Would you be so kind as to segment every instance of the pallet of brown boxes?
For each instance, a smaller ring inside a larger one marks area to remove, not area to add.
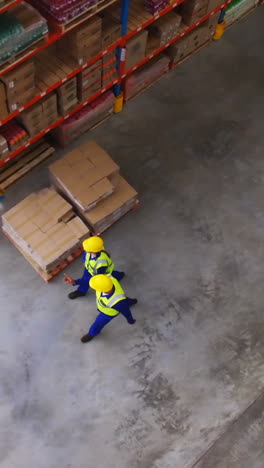
[[[103,232],[126,213],[137,205],[137,193],[125,180],[119,173],[119,167],[103,149],[93,141],[89,141],[56,162],[49,167],[51,181],[54,186],[73,206],[75,210],[82,219],[89,227],[94,234],[99,234]]]
[[[29,262],[45,281],[48,281],[64,267],[68,265],[74,258],[82,252],[82,241],[90,235],[89,229],[73,211],[72,206],[66,201],[52,188],[46,188],[38,192],[33,193],[27,197],[2,216],[3,232]]]

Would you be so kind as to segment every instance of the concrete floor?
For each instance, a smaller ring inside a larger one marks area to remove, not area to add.
[[[105,234],[106,244],[120,269],[128,272],[123,284],[129,295],[138,297],[140,302],[133,310],[138,323],[131,328],[120,316],[94,342],[84,345],[79,340],[96,314],[93,294],[74,302],[67,300],[68,288],[62,284],[62,275],[47,286],[6,239],[1,236],[0,292],[1,296],[1,421],[0,454],[1,468],[218,468],[258,468],[264,466],[263,442],[264,379],[263,288],[264,266],[263,231],[264,134],[263,130],[264,84],[264,9],[260,9],[227,32],[223,40],[206,48],[131,103],[125,110],[88,135],[103,145],[120,164],[123,174],[140,192],[141,208],[123,219]],[[3,208],[7,209],[33,190],[46,186],[48,182],[47,170],[44,165],[17,183],[9,192]],[[81,270],[81,261],[76,261],[67,271],[75,277]]]

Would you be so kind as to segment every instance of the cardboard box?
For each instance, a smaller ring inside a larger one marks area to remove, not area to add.
[[[20,65],[19,65],[9,72],[5,74],[1,77],[1,79],[5,84],[7,88],[11,90],[15,88],[18,88],[24,81],[28,81],[30,78],[33,82],[34,81],[35,73],[34,61],[27,61]]]
[[[38,267],[41,271],[46,272],[50,271],[64,260],[75,250],[80,247],[83,240],[89,236],[89,230],[79,218],[74,215],[71,205],[64,200],[53,188],[47,188],[29,196],[2,216],[3,225],[3,229],[17,246],[22,253],[33,265]],[[70,218],[67,222],[63,220],[66,215]]]
[[[6,89],[4,83],[3,84],[0,80],[0,120],[1,120],[5,119],[8,115],[8,110],[6,98]]]
[[[144,30],[143,30],[127,41],[126,48],[125,66],[125,70],[127,71],[132,68],[136,65],[142,60],[144,59],[146,52],[146,48],[148,35],[148,31]]]
[[[104,50],[109,46],[115,43],[121,36],[121,27],[120,22],[119,22],[112,17],[106,14],[103,18],[102,21],[102,50]]]
[[[149,34],[147,45],[147,55],[165,44],[175,37],[176,37],[180,26],[182,21],[182,17],[174,12],[170,12],[157,20],[148,28]],[[152,43],[149,46],[149,41]]]
[[[107,198],[101,201],[98,205],[87,212],[81,212],[80,215],[89,226],[93,232],[93,233],[98,234],[104,231],[125,214],[136,204],[138,193],[127,183],[123,177],[120,177],[116,188],[113,194]]]
[[[52,183],[76,208],[81,210],[86,211],[97,205],[102,199],[109,196],[115,190],[114,182],[118,180],[119,167],[103,149],[93,141],[89,141],[80,147],[68,154],[60,160],[52,164],[49,168]]]

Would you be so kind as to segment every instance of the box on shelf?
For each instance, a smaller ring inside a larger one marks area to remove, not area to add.
[[[31,137],[36,135],[48,127],[57,120],[58,116],[57,102],[57,98],[56,93],[51,93],[38,102],[31,106],[27,109],[22,112],[17,118],[24,126],[27,131]]]
[[[49,166],[51,180],[55,187],[79,210],[86,211],[94,207],[103,199],[113,193],[119,177],[119,167],[111,158],[108,153],[93,141],[88,141],[58,161]]]
[[[107,14],[107,12],[103,15],[102,22],[102,50],[104,50],[109,46],[115,43],[121,36],[121,27],[120,22],[119,22],[114,18]]]
[[[114,223],[134,207],[137,201],[138,194],[125,180],[121,175],[113,194],[101,201],[98,205],[87,212],[80,213],[80,215],[90,227],[94,234],[99,234],[106,230]]]
[[[183,18],[183,22],[187,25],[189,26],[193,24],[207,14],[208,8],[208,0],[185,0],[181,6],[181,14]]]
[[[61,115],[66,115],[77,106],[78,102],[77,91],[77,78],[76,76],[71,79],[67,81],[58,88],[57,91],[58,99],[59,111]]]
[[[1,78],[4,83],[6,87],[7,99],[9,111],[11,113],[15,111],[21,107],[26,103],[32,99],[33,99],[37,92],[35,84],[35,68],[33,62],[29,61],[24,63],[13,70],[7,73]]]
[[[6,93],[6,89],[4,83],[3,84],[0,80],[0,120],[1,120],[5,119],[8,115],[7,98]]]
[[[102,85],[102,60],[100,59],[90,66],[86,68],[81,72],[77,76],[77,83],[78,99],[82,102],[90,98],[94,94],[101,89]]]
[[[164,45],[172,39],[177,36],[178,31],[182,21],[182,17],[174,12],[170,12],[160,18],[156,21],[148,28],[149,32],[149,35],[147,43],[147,55],[151,53]]]
[[[42,190],[31,194],[2,216],[3,230],[26,258],[33,266],[39,268],[41,272],[49,272],[57,266],[81,245],[82,241],[89,236],[89,230],[80,219],[73,212],[71,205],[64,200],[53,188],[46,188]]]
[[[59,41],[58,40],[57,46],[58,50],[63,52],[67,51],[67,54],[71,56],[75,60],[77,64],[82,65],[94,57],[101,52],[102,47],[102,43],[101,39],[102,35],[102,20],[99,16],[95,16],[88,21],[79,26],[79,28],[68,34]]]
[[[85,106],[80,110],[66,120],[55,129],[52,132],[53,138],[63,147],[87,131],[107,118],[113,113],[113,109],[115,98],[111,91],[106,91],[106,92]]]
[[[169,70],[170,58],[163,54],[160,54],[156,57],[155,57],[149,62],[145,64],[129,76],[126,78],[124,86],[124,97],[126,101],[133,97],[147,87],[153,83],[161,76]]]
[[[147,44],[148,32],[147,30],[143,30],[127,41],[126,48],[125,66],[125,70],[127,71],[132,68],[136,65],[142,60],[143,60],[146,54],[146,48]]]

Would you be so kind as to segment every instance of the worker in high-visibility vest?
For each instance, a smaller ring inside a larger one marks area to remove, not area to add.
[[[131,313],[130,307],[138,302],[137,299],[133,299],[126,297],[125,293],[119,282],[111,275],[103,275],[99,274],[94,276],[90,279],[90,287],[96,291],[96,303],[99,314],[90,328],[87,334],[80,339],[84,343],[91,341],[95,337],[96,337],[107,324],[121,313],[126,319],[128,323],[132,325],[136,322]]]
[[[95,275],[100,274],[110,274],[119,281],[124,277],[125,273],[114,270],[114,264],[109,254],[104,249],[104,243],[101,237],[96,236],[92,236],[84,241],[83,244],[84,253],[82,258],[85,266],[83,274],[81,278],[74,280],[71,276],[67,275],[64,278],[64,282],[70,284],[78,286],[78,289],[68,294],[69,299],[74,299],[78,297],[85,296],[89,289],[89,282],[91,278]]]

